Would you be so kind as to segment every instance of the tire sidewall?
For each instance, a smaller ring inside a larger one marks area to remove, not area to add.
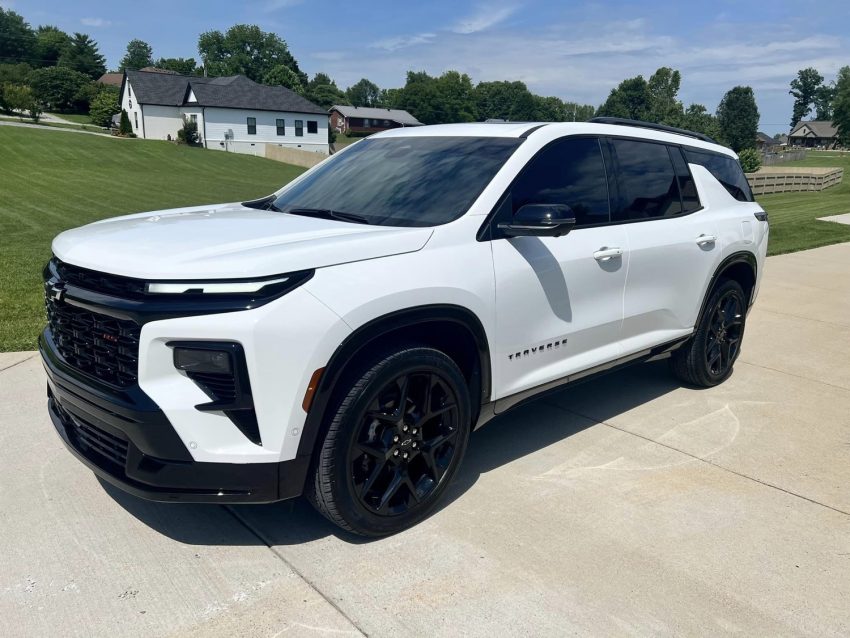
[[[694,346],[696,350],[696,356],[700,366],[700,375],[704,380],[705,386],[713,386],[721,383],[731,376],[735,363],[740,355],[746,326],[746,301],[743,289],[738,282],[727,278],[714,288],[701,318],[699,328],[695,337]],[[707,354],[707,335],[714,312],[719,299],[732,291],[738,296],[742,311],[741,337],[734,357],[725,372],[719,375],[714,375],[710,372],[706,358]]]

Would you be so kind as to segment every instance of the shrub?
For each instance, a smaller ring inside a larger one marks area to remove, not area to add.
[[[8,83],[3,86],[3,100],[8,109],[12,111],[17,111],[22,119],[25,115],[37,123],[42,113],[42,107],[29,86]]]
[[[752,148],[748,148],[743,150],[739,153],[739,157],[741,165],[745,173],[750,173],[758,171],[761,166],[762,161],[760,152]]]
[[[132,128],[129,117],[126,111],[122,109],[121,114],[118,133],[123,136],[129,136],[133,134]]]
[[[182,128],[177,133],[177,137],[178,143],[190,145],[197,145],[199,140],[197,126],[197,122],[193,121],[184,115]]]
[[[112,121],[112,116],[121,110],[118,101],[118,92],[112,87],[102,89],[92,101],[89,111],[89,114],[93,124],[106,128],[110,126]]]

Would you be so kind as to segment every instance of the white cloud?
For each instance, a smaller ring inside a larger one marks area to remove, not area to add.
[[[86,17],[80,20],[81,24],[86,26],[99,28],[108,27],[112,24],[111,21],[101,18]]]
[[[460,20],[450,29],[456,33],[463,34],[471,34],[486,30],[505,20],[517,10],[518,6],[504,6],[500,7],[480,6],[475,13]]]
[[[419,34],[398,36],[384,39],[371,43],[368,47],[391,51],[431,42],[437,35],[433,33],[421,33]]]

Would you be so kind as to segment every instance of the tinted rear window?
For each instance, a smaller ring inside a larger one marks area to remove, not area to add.
[[[612,143],[618,166],[617,177],[619,192],[618,204],[613,212],[613,220],[623,221],[671,217],[682,213],[682,205],[680,197],[677,177],[666,145],[632,140],[614,139]]]
[[[668,147],[679,182],[679,186],[684,212],[689,213],[699,210],[701,206],[695,183],[681,149],[677,147]]]
[[[305,179],[284,191],[273,203],[282,212],[303,208],[325,209],[362,216],[372,224],[395,226],[432,226],[446,223],[463,215],[501,167],[523,140],[515,138],[431,137],[367,138],[320,166]]]
[[[752,192],[739,162],[731,157],[714,153],[709,153],[686,149],[685,153],[688,163],[701,165],[707,169],[727,190],[734,198],[740,201],[753,201]]]

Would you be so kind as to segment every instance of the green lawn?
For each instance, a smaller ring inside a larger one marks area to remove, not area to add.
[[[179,146],[166,142],[118,139],[37,129],[0,126],[0,295],[0,351],[33,350],[44,319],[40,271],[49,257],[51,239],[61,231],[100,219],[126,213],[174,207],[248,199],[268,194],[302,172],[302,168],[254,157]]]
[[[91,117],[87,114],[73,114],[53,113],[51,114],[57,117],[71,122],[75,122],[81,124],[91,124]]]
[[[770,228],[769,254],[780,254],[842,242],[850,241],[850,225],[816,221],[820,217],[850,212],[850,154],[824,153],[810,153],[806,160],[780,165],[791,166],[844,167],[844,176],[841,184],[819,192],[795,192],[761,196],[756,199],[769,212]]]

